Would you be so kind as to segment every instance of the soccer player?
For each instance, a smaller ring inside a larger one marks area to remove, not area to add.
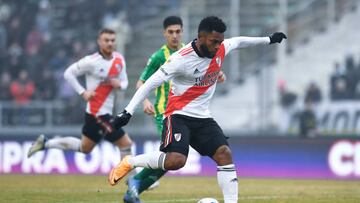
[[[184,46],[181,42],[183,30],[182,31],[183,24],[181,18],[177,16],[167,16],[163,22],[163,35],[166,40],[166,43],[150,57],[137,83],[137,88],[140,88],[149,77],[153,74],[169,59],[171,55]],[[128,179],[128,189],[123,199],[127,203],[139,203],[140,201],[138,195],[147,189],[158,185],[158,180],[167,172],[161,169],[153,169],[145,168],[135,176]],[[154,116],[157,129],[160,139],[163,127],[163,115],[165,111],[168,99],[168,93],[170,89],[170,82],[163,82],[155,91],[156,99],[154,105],[147,98],[143,102],[143,109],[144,113]],[[223,73],[218,81],[223,82],[227,78]]]
[[[64,77],[74,89],[87,103],[85,115],[85,123],[82,130],[82,135],[81,139],[74,137],[59,137],[48,139],[43,135],[40,135],[28,151],[28,157],[39,151],[50,148],[56,148],[64,150],[70,150],[87,154],[90,153],[97,143],[103,138],[109,141],[120,148],[121,157],[131,154],[132,141],[127,133],[121,128],[114,129],[110,124],[110,120],[112,116],[115,97],[115,92],[119,89],[125,90],[128,85],[128,80],[126,70],[126,66],[124,58],[121,54],[115,51],[115,31],[105,28],[100,31],[98,37],[97,42],[99,47],[99,51],[91,55],[86,56],[68,67],[64,73]],[[79,82],[77,77],[85,74],[86,84],[86,90]]]
[[[203,156],[209,156],[217,163],[217,177],[219,185],[222,191],[225,203],[235,203],[238,199],[238,185],[236,172],[228,142],[220,127],[211,116],[209,109],[210,101],[214,93],[218,78],[225,56],[233,50],[256,45],[263,45],[281,42],[287,36],[283,33],[277,32],[272,34],[268,37],[235,37],[223,40],[226,26],[222,20],[214,16],[203,18],[199,25],[197,38],[172,55],[168,61],[139,88],[123,112],[116,116],[113,125],[117,128],[127,124],[139,103],[143,101],[152,90],[164,82],[171,80],[172,85],[165,113],[160,151],[136,156],[126,156],[109,174],[109,181],[111,185],[115,185],[128,173],[136,167],[142,167],[167,170],[177,170],[184,166],[186,162],[190,145]]]
[[[177,16],[169,16],[163,20],[163,35],[166,40],[166,43],[150,57],[137,83],[137,88],[140,88],[148,78],[158,70],[160,66],[164,64],[169,59],[170,55],[180,49],[183,45],[181,41],[183,31],[182,28],[183,26],[181,18]],[[158,180],[167,172],[165,170],[145,168],[135,176],[128,179],[128,189],[123,199],[127,203],[136,203],[140,202],[138,195],[151,186],[155,186],[158,184]],[[157,130],[161,138],[163,116],[167,103],[170,86],[170,82],[163,82],[155,91],[156,99],[154,105],[147,99],[144,100],[143,105],[143,109],[146,114],[154,116]]]

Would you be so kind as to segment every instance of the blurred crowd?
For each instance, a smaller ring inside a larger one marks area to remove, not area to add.
[[[69,118],[78,119],[79,110],[71,111],[71,108],[77,108],[83,104],[80,99],[64,80],[62,76],[63,72],[70,64],[84,56],[97,50],[96,39],[97,33],[100,28],[104,26],[119,25],[119,15],[124,21],[124,15],[120,15],[124,1],[107,0],[103,1],[93,1],[75,0],[69,1],[31,0],[27,1],[19,0],[0,0],[0,101],[12,101],[19,105],[25,105],[32,101],[50,101],[61,100],[66,105],[67,113],[76,112],[76,115],[68,115]],[[80,114],[81,120],[83,115]]]
[[[354,56],[349,54],[345,57],[343,62],[335,62],[334,65],[333,70],[329,78],[329,84],[330,90],[329,94],[324,95],[324,94],[318,84],[314,81],[310,82],[306,88],[304,94],[304,98],[303,103],[319,104],[324,98],[324,96],[332,102],[344,101],[345,100],[349,101],[354,100],[360,100],[360,60],[358,64],[355,61]],[[296,103],[298,99],[298,95],[290,90],[287,89],[285,81],[279,81],[280,105],[286,108]]]
[[[285,111],[294,118],[298,120],[299,128],[299,135],[303,137],[311,137],[316,136],[317,120],[316,112],[318,104],[325,100],[327,100],[334,103],[344,101],[360,101],[360,60],[357,64],[354,55],[348,54],[342,62],[334,62],[333,70],[329,78],[329,93],[325,95],[317,83],[313,81],[309,83],[305,90],[303,100],[300,99],[298,95],[287,88],[285,81],[279,81],[280,104]],[[301,109],[297,108],[301,105]]]
[[[330,96],[331,100],[335,101],[348,100],[360,100],[360,62],[356,63],[353,55],[348,55],[345,59],[345,63],[336,62],[334,65],[334,70],[331,75],[330,82]]]

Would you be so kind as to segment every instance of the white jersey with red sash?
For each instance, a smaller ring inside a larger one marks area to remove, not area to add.
[[[151,90],[159,86],[162,82],[172,80],[172,86],[165,114],[167,116],[174,114],[179,114],[199,118],[208,118],[212,117],[209,108],[211,99],[215,91],[217,81],[225,56],[231,51],[238,48],[247,47],[262,44],[269,44],[270,40],[269,37],[233,37],[235,38],[225,39],[217,52],[213,58],[202,57],[195,45],[195,41],[190,43],[172,55],[168,61],[155,73],[150,77],[142,87],[138,90],[129,104],[125,109],[132,115],[135,110],[136,106],[144,100]]]
[[[120,80],[121,89],[126,89],[128,85],[128,82],[126,70],[126,66],[124,58],[120,53],[114,52],[112,59],[106,59],[99,53],[95,53],[91,55],[86,56],[70,66],[64,73],[66,79],[77,92],[78,94],[82,94],[85,90],[76,78],[81,75],[85,75],[86,85],[86,89],[89,90],[95,91],[95,96],[91,100],[87,102],[86,112],[95,116],[107,114],[112,114],[114,102],[115,94],[112,87],[109,83],[109,79],[116,78]]]

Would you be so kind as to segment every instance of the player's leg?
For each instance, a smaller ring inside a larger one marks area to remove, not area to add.
[[[42,133],[37,139],[30,148],[28,152],[28,157],[32,156],[36,152],[41,150],[54,148],[64,150],[68,150],[77,152],[90,153],[95,145],[96,145],[96,143],[85,136],[83,134],[82,139],[75,137],[55,137],[51,139],[46,138]]]
[[[127,156],[132,155],[131,148],[133,143],[131,139],[128,134],[123,131],[123,129],[119,129],[119,130],[109,133],[105,138],[107,140],[111,142],[118,147],[120,151],[120,155],[121,159],[122,159]],[[123,198],[124,202],[127,203],[141,203],[140,199],[138,197],[138,189],[137,191],[138,186],[137,182],[132,181],[133,178],[136,172],[134,170],[130,172],[128,182],[129,189],[125,196]]]
[[[118,129],[113,129],[111,124],[110,123],[112,116],[109,114],[108,114],[98,117],[97,118],[97,122],[101,127],[104,134],[104,139],[112,143],[119,148],[120,152],[120,157],[122,160],[125,156],[132,155],[131,149],[133,144],[132,140],[129,136],[122,128]]]
[[[132,150],[131,152],[132,145],[133,143],[128,134],[124,132],[122,135],[118,134],[118,136],[121,136],[116,140],[112,142],[112,143],[118,147],[120,151],[120,155],[121,159],[128,155],[132,155]],[[106,136],[105,139],[107,138]],[[110,139],[109,141],[111,142]]]
[[[198,151],[201,155],[205,155],[211,157],[217,164],[217,175],[218,183],[222,191],[224,198],[224,203],[236,203],[238,199],[238,185],[235,165],[233,164],[231,152],[227,142],[226,138],[221,129],[216,122],[212,119],[206,119],[205,123],[199,131],[197,135],[192,139],[190,143],[193,148]]]
[[[164,120],[164,129],[162,139],[161,151],[159,151],[147,154],[143,154],[132,157],[127,156],[115,167],[112,170],[109,175],[109,181],[111,185],[114,185],[133,169],[136,167],[140,167],[156,169],[171,170],[176,170],[181,168],[185,165],[189,149],[189,141],[190,131],[187,126],[187,122],[182,116],[174,115]]]
[[[158,180],[167,172],[161,169],[154,169],[144,168],[137,174],[133,177],[134,180],[130,181],[135,183],[138,182],[138,188],[135,188],[140,195],[143,191],[151,188],[152,189],[158,186],[159,185],[159,181]],[[164,115],[160,114],[156,116],[155,117],[155,121],[159,137],[160,141],[161,140],[161,136],[163,129],[163,116]]]
[[[51,139],[47,139],[44,135],[40,135],[30,148],[28,152],[28,157],[32,156],[36,152],[41,150],[54,148],[64,150],[68,150],[78,152],[82,152],[86,154],[91,152],[95,145],[101,140],[102,136],[100,133],[102,131],[102,127],[94,116],[90,114],[86,113],[85,116],[85,123],[82,130],[83,134],[81,138],[75,137],[59,137],[57,136]]]
[[[235,165],[233,164],[231,156],[231,152],[229,147],[225,145],[221,145],[216,151],[216,152],[212,158],[214,159],[217,164],[217,175],[218,183],[220,187],[222,190],[224,197],[224,202],[227,203],[236,203],[238,199],[238,182]]]

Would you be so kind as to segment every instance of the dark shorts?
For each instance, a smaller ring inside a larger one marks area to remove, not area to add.
[[[187,156],[189,151],[189,145],[203,156],[207,156],[212,157],[215,153],[218,148],[223,145],[228,145],[227,139],[219,125],[211,118],[197,118],[181,115],[176,114],[168,117],[164,119],[163,124],[162,140],[160,150],[164,152],[177,152]]]
[[[110,123],[110,118],[111,120],[112,116],[108,114],[96,117],[90,114],[86,113],[85,116],[85,123],[82,130],[83,135],[87,137],[96,143],[101,142],[99,141],[103,138],[110,142],[114,142],[116,141],[125,135],[125,131],[121,128],[117,130],[113,129]]]

